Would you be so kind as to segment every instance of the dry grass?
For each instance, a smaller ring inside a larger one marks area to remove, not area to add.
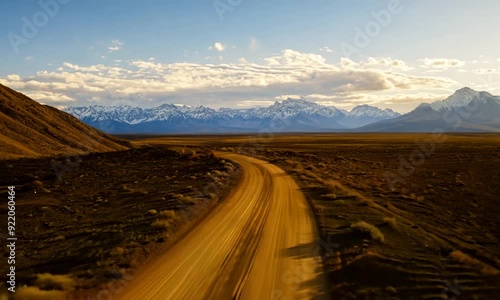
[[[495,276],[500,274],[500,271],[495,268],[480,261],[460,251],[456,250],[452,252],[451,251],[450,257],[458,262],[469,266],[477,270],[481,273],[485,275]]]
[[[76,284],[73,278],[69,276],[65,275],[54,275],[47,273],[42,274],[38,274],[35,283],[36,286],[44,290],[71,290]]]
[[[397,229],[398,225],[397,224],[397,220],[393,217],[385,217],[383,218],[384,224],[390,225],[388,226],[392,227],[390,228]]]
[[[192,197],[188,196],[185,196],[179,199],[180,203],[187,205],[194,204],[196,202]]]
[[[166,210],[161,212],[160,212],[158,216],[159,219],[170,219],[172,220],[176,218],[176,214],[174,210]]]
[[[367,233],[369,233],[372,239],[376,241],[384,242],[385,239],[383,234],[382,234],[378,228],[371,224],[367,223],[363,221],[359,221],[361,222],[354,223],[351,225],[351,229],[355,231]]]
[[[49,291],[42,290],[37,287],[30,287],[24,286],[18,288],[15,294],[14,299],[19,300],[57,300],[61,299],[62,300],[66,299],[66,292],[62,291],[53,290]]]
[[[151,226],[158,229],[162,229],[165,230],[171,228],[172,226],[171,222],[168,220],[162,219],[158,219],[152,223]]]

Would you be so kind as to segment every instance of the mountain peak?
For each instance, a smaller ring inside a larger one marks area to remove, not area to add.
[[[473,101],[479,101],[483,102],[484,99],[480,97],[482,93],[474,90],[468,87],[463,88],[458,90],[453,94],[444,100],[434,102],[430,104],[433,110],[437,111],[441,111],[453,108],[458,108],[466,106]]]
[[[377,107],[371,106],[367,104],[362,104],[364,105],[359,105],[353,108],[348,114],[349,116],[366,117],[371,117],[388,118],[386,119],[394,118],[400,116],[400,114],[395,112],[390,109],[385,109],[383,110]]]
[[[453,96],[466,97],[474,97],[480,94],[480,92],[474,90],[468,87],[465,87],[458,90],[451,96],[447,99],[451,99],[456,98]]]
[[[460,89],[455,92],[477,92],[469,87],[464,87]]]

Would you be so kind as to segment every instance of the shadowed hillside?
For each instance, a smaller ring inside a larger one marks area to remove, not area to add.
[[[27,156],[42,156],[62,154],[78,154],[90,152],[121,150],[128,148],[129,144],[114,138],[95,129],[81,122],[76,118],[53,107],[42,105],[22,94],[0,84],[0,159],[13,158]]]

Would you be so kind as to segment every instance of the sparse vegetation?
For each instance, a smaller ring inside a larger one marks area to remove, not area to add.
[[[397,220],[393,217],[384,217],[383,220],[384,224],[386,224],[390,226],[391,228],[396,229],[397,229]]]
[[[150,225],[154,228],[165,230],[169,229],[172,227],[171,220],[165,219],[157,219]]]
[[[364,222],[365,221],[361,221],[351,224],[350,228],[353,229],[353,230],[369,234],[373,240],[377,241],[384,242],[385,239],[383,234],[382,234],[378,228],[371,224]]]
[[[174,210],[164,210],[166,211],[161,211],[158,216],[158,218],[163,219],[170,219],[172,220],[176,218],[176,214]]]
[[[19,269],[17,299],[54,299],[70,286],[60,280],[62,275],[42,275],[38,281],[34,274],[65,272],[69,278],[73,278],[77,287],[96,288],[107,283],[115,277],[116,272],[142,265],[149,254],[155,253],[173,241],[175,231],[202,216],[207,207],[199,205],[195,200],[204,196],[204,188],[214,180],[203,175],[209,172],[222,178],[228,164],[199,150],[196,155],[183,158],[182,154],[168,150],[165,146],[148,146],[120,152],[96,153],[79,157],[79,164],[69,171],[58,175],[58,168],[54,168],[54,158],[29,159],[0,161],[0,168],[5,169],[12,164],[12,171],[0,173],[0,186],[17,185],[16,196],[26,201],[18,201],[18,216],[24,220],[17,228],[18,233],[31,242],[21,244],[17,250],[22,259],[17,261]],[[218,181],[223,184],[217,192],[222,194],[228,192],[227,184],[237,177],[236,172],[226,179]],[[190,214],[188,219],[178,222],[186,209],[195,210],[198,214]],[[57,160],[66,161],[61,155]],[[46,291],[49,287],[57,290]],[[42,191],[50,189],[50,194]],[[195,182],[190,176],[195,176]]]
[[[58,290],[50,290],[50,291],[39,289],[41,288],[30,286],[31,287],[26,286],[22,286],[17,289],[14,298],[16,300],[66,300],[66,292]]]
[[[47,273],[42,274],[38,274],[35,283],[36,286],[43,290],[71,290],[76,284],[74,279],[69,276],[65,275],[54,275]]]
[[[479,260],[468,255],[458,250],[455,250],[450,253],[450,257],[455,260],[463,264],[465,264],[477,270],[481,273],[485,275],[494,276],[500,275],[500,271],[484,263]]]

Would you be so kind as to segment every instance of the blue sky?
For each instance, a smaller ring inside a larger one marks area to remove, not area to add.
[[[500,44],[494,32],[500,27],[500,2],[491,0],[476,2],[462,0],[422,1],[400,0],[375,1],[319,0],[303,1],[221,0],[163,1],[103,0],[22,0],[4,2],[0,11],[0,58],[0,82],[25,93],[40,102],[60,107],[82,105],[129,105],[149,107],[166,102],[217,107],[240,107],[269,104],[287,97],[305,97],[312,101],[348,109],[360,104],[389,107],[402,112],[408,111],[420,103],[443,99],[456,89],[466,86],[499,94]],[[36,30],[26,34],[26,28]]]

